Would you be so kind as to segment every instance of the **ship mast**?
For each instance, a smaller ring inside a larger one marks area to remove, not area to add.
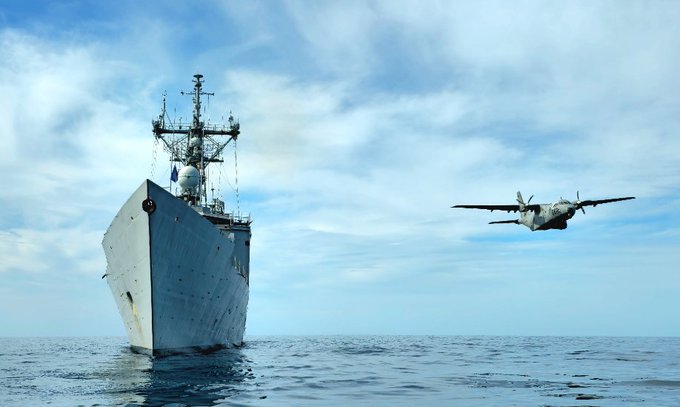
[[[207,205],[206,169],[209,164],[215,162],[222,162],[221,153],[231,140],[236,140],[240,132],[240,125],[230,113],[227,125],[206,125],[201,119],[201,96],[211,96],[215,94],[202,91],[203,75],[196,73],[193,80],[194,86],[193,92],[181,92],[182,96],[192,94],[193,106],[193,116],[191,124],[179,122],[175,123],[169,121],[166,126],[167,110],[164,96],[162,110],[157,120],[152,120],[154,137],[164,143],[164,148],[170,155],[171,161],[183,164],[177,177],[181,188],[180,197],[194,205],[203,206]]]

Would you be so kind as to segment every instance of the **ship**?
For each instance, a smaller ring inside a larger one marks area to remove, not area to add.
[[[166,111],[166,97],[164,93],[161,113],[152,123],[153,136],[168,154],[172,168],[169,187],[162,187],[148,179],[144,180],[119,210],[104,235],[102,243],[107,263],[105,277],[121,316],[132,350],[153,356],[200,351],[242,346],[245,329],[249,294],[249,267],[252,217],[241,215],[240,210],[228,212],[223,201],[213,196],[208,201],[208,165],[218,166],[224,162],[222,155],[228,143],[235,144],[240,132],[240,123],[230,113],[227,123],[217,125],[205,124],[201,114],[201,97],[214,95],[203,90],[203,75],[195,74],[193,80],[193,91],[180,94],[193,96],[193,116],[191,122],[171,120]]]

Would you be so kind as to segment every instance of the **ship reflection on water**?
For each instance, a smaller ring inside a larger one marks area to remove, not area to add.
[[[195,353],[153,358],[124,349],[107,374],[110,384],[106,392],[112,398],[111,403],[118,405],[211,405],[223,403],[231,404],[235,398],[241,400],[263,398],[255,395],[252,391],[256,384],[250,361],[246,358],[241,349],[229,348],[206,354]]]

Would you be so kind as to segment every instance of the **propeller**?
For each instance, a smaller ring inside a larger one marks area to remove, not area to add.
[[[584,216],[586,212],[585,211],[583,207],[582,205],[581,207],[581,202],[579,194],[579,192],[577,189],[577,201],[575,202],[577,209],[581,209],[582,213],[583,211]]]
[[[517,201],[519,204],[519,208],[521,212],[526,212],[527,210],[527,208],[526,208],[530,203],[534,195],[531,195],[527,202],[525,203],[522,196],[520,192],[518,190],[517,195]]]
[[[520,212],[524,212],[525,210],[525,203],[522,196],[520,191],[517,192],[517,197],[516,201],[518,202]]]

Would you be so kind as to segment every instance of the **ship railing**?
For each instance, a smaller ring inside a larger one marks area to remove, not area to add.
[[[222,225],[237,225],[246,226],[252,224],[252,219],[251,214],[245,215],[240,212],[214,212],[211,208],[207,207],[193,207],[196,211],[207,217],[212,223]]]
[[[224,207],[222,202],[222,206],[213,207],[208,204],[208,209],[207,213],[221,216],[225,217],[229,219],[234,223],[245,223],[250,224],[252,221],[251,214],[245,215],[240,212],[241,211],[235,212],[237,211],[225,212],[223,209]]]
[[[233,220],[235,224],[245,224],[250,225],[252,222],[252,218],[250,214],[246,216],[239,212],[232,212],[227,215]]]

